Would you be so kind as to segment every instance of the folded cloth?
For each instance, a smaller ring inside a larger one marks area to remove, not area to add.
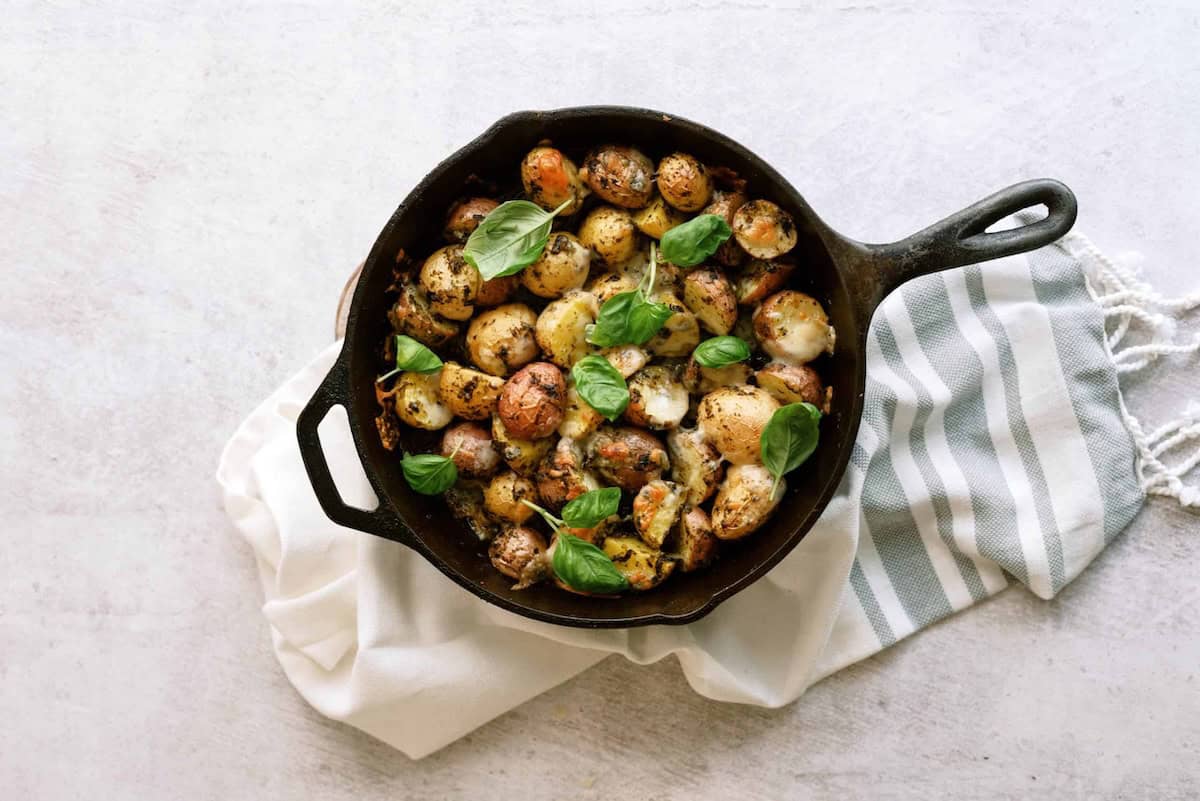
[[[1162,354],[1189,348],[1155,340],[1114,354],[1128,332],[1163,315],[1154,295],[1076,235],[1036,253],[913,281],[883,303],[870,330],[864,419],[844,481],[817,525],[775,569],[698,622],[685,626],[591,631],[538,623],[483,603],[403,546],[331,524],[309,486],[297,447],[294,420],[336,357],[340,343],[332,344],[253,412],[224,449],[218,473],[229,515],[256,554],[275,651],[290,681],[319,712],[368,732],[417,759],[616,652],[644,664],[675,654],[694,691],[714,699],[775,707],[792,702],[817,680],[1000,590],[1010,577],[1047,599],[1072,580],[1139,511],[1146,491],[1195,499],[1154,448],[1190,430],[1185,419],[1146,436],[1123,405],[1116,376]],[[369,509],[375,502],[337,409],[321,426],[325,452],[346,502]]]

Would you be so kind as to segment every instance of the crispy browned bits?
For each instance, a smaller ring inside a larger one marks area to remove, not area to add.
[[[517,438],[533,440],[549,436],[554,433],[563,419],[566,396],[566,385],[561,371],[553,365],[545,362],[538,362],[525,366],[510,378],[502,391],[498,406],[498,413],[507,431]]]

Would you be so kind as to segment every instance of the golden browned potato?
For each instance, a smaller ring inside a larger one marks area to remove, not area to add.
[[[578,441],[562,437],[551,453],[538,467],[535,477],[537,492],[544,505],[553,510],[559,509],[567,502],[589,491],[598,489],[600,485],[593,475],[584,469],[584,453]]]
[[[654,365],[639,370],[628,380],[629,403],[623,415],[632,424],[646,428],[663,430],[677,427],[689,410],[689,395],[682,382],[678,368],[662,365]]]
[[[536,340],[546,358],[555,365],[567,369],[584,356],[591,352],[592,348],[586,339],[588,327],[595,323],[600,307],[593,295],[580,289],[548,304],[538,317],[535,329]]]
[[[578,231],[578,240],[595,254],[607,267],[614,268],[624,264],[634,257],[638,248],[638,232],[628,211],[610,206],[599,206],[591,211],[585,218]]]
[[[566,385],[562,374],[558,368],[546,362],[535,362],[522,368],[505,383],[498,404],[498,415],[507,431],[517,438],[533,440],[547,437],[554,433],[563,419],[566,396]]]
[[[535,327],[537,316],[534,311],[524,304],[506,304],[481,313],[471,321],[466,338],[467,349],[472,360],[476,365],[492,375],[502,376],[534,360],[539,353],[535,335]]]
[[[695,429],[677,429],[670,432],[666,438],[671,468],[670,475],[675,482],[685,489],[685,502],[691,506],[697,506],[707,500],[715,491],[723,476],[723,465],[721,455],[713,445],[705,439],[701,432]]]
[[[642,233],[655,239],[659,239],[669,230],[681,224],[687,220],[686,216],[666,203],[660,195],[655,195],[648,205],[632,214],[632,218],[637,229]]]
[[[744,267],[734,283],[735,294],[739,304],[746,306],[756,305],[783,287],[795,268],[792,263],[757,260],[753,260]]]
[[[694,157],[688,154],[676,152],[663,158],[658,165],[656,180],[658,190],[665,201],[675,208],[685,212],[695,212],[701,210],[709,201],[712,195],[712,185],[706,168]]]
[[[677,549],[680,567],[685,572],[690,572],[708,565],[716,555],[718,541],[714,534],[710,517],[702,508],[696,507],[687,510],[681,517],[677,529]]]
[[[461,475],[478,478],[487,477],[495,473],[501,465],[500,455],[493,447],[492,437],[487,429],[475,422],[464,422],[447,429],[443,436],[441,450],[441,455],[452,459]]]
[[[659,440],[647,431],[638,428],[603,426],[589,439],[588,450],[590,467],[609,483],[634,493],[650,481],[660,478],[662,474],[670,465],[667,454]]]
[[[803,293],[791,290],[786,290],[770,296],[754,313],[755,332],[765,352],[774,359],[789,364],[804,364],[824,353],[833,354],[836,336],[823,307],[813,298]]]
[[[760,436],[780,404],[761,387],[740,386],[719,388],[709,393],[700,401],[697,418],[699,430],[720,452],[724,459],[735,464],[753,463],[760,461]]]
[[[642,591],[651,589],[659,585],[673,572],[676,563],[659,550],[650,547],[639,539],[632,537],[609,537],[604,542],[603,549],[634,590]]]
[[[609,203],[625,208],[641,208],[648,204],[654,188],[654,166],[650,159],[635,148],[624,146],[607,145],[593,149],[585,159],[581,173],[590,188],[599,197]]]
[[[817,372],[807,365],[792,365],[779,362],[772,362],[755,373],[757,384],[768,392],[782,404],[805,402],[812,404],[827,413],[828,403],[826,388]]]
[[[601,305],[616,295],[636,290],[639,283],[639,276],[619,273],[605,273],[593,280],[588,289]]]
[[[524,158],[521,165],[521,178],[526,195],[536,204],[547,210],[554,210],[567,201],[571,202],[559,213],[570,216],[578,211],[589,191],[583,182],[575,164],[560,151],[552,147],[539,146],[532,149]]]
[[[494,567],[500,572],[508,577],[521,580],[528,577],[529,569],[545,558],[546,544],[541,534],[534,529],[524,526],[514,526],[503,530],[492,540],[489,549],[489,557]]]
[[[509,275],[483,281],[477,291],[474,303],[475,307],[491,307],[500,305],[508,301],[516,290],[520,279],[515,275]]]
[[[388,318],[395,331],[413,338],[432,348],[436,348],[445,344],[458,333],[458,325],[440,317],[434,313],[424,292],[418,285],[407,279],[400,283],[398,298],[388,312]]]
[[[699,325],[694,314],[690,311],[673,295],[656,292],[652,298],[653,302],[664,303],[674,312],[659,331],[644,345],[650,353],[660,357],[684,357],[690,355],[700,341]]]
[[[406,424],[412,427],[427,430],[439,430],[449,424],[453,418],[453,414],[441,401],[439,390],[441,369],[432,373],[402,372],[393,389],[396,415]]]
[[[538,260],[520,272],[521,283],[532,293],[544,298],[558,298],[568,291],[582,287],[588,276],[592,253],[575,235],[567,232],[553,232],[542,254]]]
[[[689,361],[683,376],[683,382],[688,391],[693,393],[706,394],[718,388],[735,386],[749,383],[754,373],[751,367],[744,362],[736,363],[718,368],[703,367],[696,362],[694,358]]]
[[[728,540],[741,538],[761,527],[767,520],[782,498],[786,490],[785,482],[781,481],[774,498],[770,497],[774,478],[762,464],[736,464],[730,467],[714,501],[711,518],[714,535],[719,539]]]
[[[538,466],[554,445],[554,440],[550,438],[533,440],[517,438],[505,429],[501,418],[497,415],[492,418],[492,432],[493,440],[502,457],[511,470],[522,476],[529,477],[534,474]]]
[[[512,523],[519,524],[526,522],[535,512],[522,501],[527,499],[532,502],[537,501],[536,488],[533,482],[509,470],[492,478],[484,491],[483,501],[486,511],[496,517]]]
[[[777,205],[767,200],[753,200],[741,206],[734,215],[732,227],[735,238],[742,249],[755,258],[764,259],[774,259],[792,250],[797,243],[797,232],[795,224],[791,216]]]
[[[566,438],[575,439],[581,439],[592,433],[603,423],[605,418],[582,399],[573,382],[569,382],[568,386],[563,420],[558,429],[559,435]]]
[[[446,318],[456,320],[465,320],[470,318],[474,310],[473,303],[481,282],[480,273],[464,259],[462,245],[448,245],[434,252],[424,263],[420,272],[420,283],[426,293],[433,311]]]
[[[442,403],[455,415],[470,420],[484,420],[490,417],[495,411],[504,383],[503,379],[469,367],[465,367],[455,362],[445,362],[440,374],[439,391]]]
[[[700,325],[716,335],[726,335],[731,331],[737,319],[738,305],[733,286],[723,273],[715,269],[703,268],[690,271],[683,280],[683,304],[694,314]]]
[[[473,197],[456,202],[448,211],[443,231],[443,236],[446,241],[452,243],[465,243],[471,234],[491,211],[498,207],[499,203],[491,198]]]
[[[637,345],[626,344],[607,348],[599,352],[626,380],[645,366],[649,360],[649,355]]]
[[[635,529],[644,542],[656,549],[661,549],[665,538],[677,521],[684,501],[684,494],[677,484],[659,479],[648,483],[637,494],[632,505],[632,518]]]
[[[728,225],[732,227],[735,213],[748,199],[744,193],[734,190],[716,190],[713,196],[712,202],[702,210],[701,214],[711,214],[722,217]],[[734,267],[742,263],[746,255],[738,245],[736,239],[732,237],[719,246],[713,257],[717,262],[727,267]]]

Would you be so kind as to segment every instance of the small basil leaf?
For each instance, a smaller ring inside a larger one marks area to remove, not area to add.
[[[419,454],[415,455],[405,455],[401,462],[401,468],[407,482],[413,490],[421,494],[430,495],[440,494],[454,485],[458,477],[458,471],[452,459],[434,454]]]
[[[484,280],[515,274],[536,261],[540,257],[547,242],[555,212],[548,212],[531,202],[523,200],[507,201],[489,213],[468,238],[463,251],[464,258],[478,270]]]
[[[587,492],[568,502],[562,509],[562,519],[567,527],[587,529],[595,526],[617,512],[621,496],[621,490],[617,487],[608,487],[601,489]]]
[[[796,468],[809,458],[818,445],[821,412],[810,403],[793,403],[776,410],[760,437],[760,451],[763,463],[775,479],[771,492],[772,498],[783,475]]]
[[[395,335],[396,365],[398,369],[422,373],[434,372],[443,366],[442,360],[431,350],[420,342],[410,337],[403,335]]]
[[[580,359],[572,368],[571,374],[577,391],[587,404],[611,421],[616,419],[625,409],[630,398],[625,379],[608,360],[601,356],[593,354]]]
[[[718,336],[706,340],[696,347],[693,353],[693,358],[702,366],[710,368],[720,368],[746,360],[750,355],[749,345],[743,340],[735,336]]]
[[[628,588],[628,582],[604,552],[596,546],[561,530],[557,536],[552,562],[553,571],[563,582],[580,591],[607,594],[619,592]]]
[[[668,230],[661,238],[661,254],[663,260],[680,267],[690,267],[700,264],[715,252],[732,234],[731,229],[723,217],[711,214],[701,214],[685,223]]]
[[[654,336],[674,313],[672,309],[666,304],[650,302],[640,297],[640,302],[635,304],[630,308],[627,325],[628,336],[627,340],[628,344],[642,345]]]
[[[627,343],[629,310],[640,300],[640,292],[632,291],[617,294],[605,302],[601,307],[596,323],[587,334],[587,342],[602,347],[610,347]]]

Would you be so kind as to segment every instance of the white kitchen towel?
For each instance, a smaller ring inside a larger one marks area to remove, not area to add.
[[[1173,344],[1170,318],[1200,304],[1200,297],[1167,302],[1097,252],[1082,237],[1072,236],[1037,253],[915,280],[884,302],[871,327],[864,420],[845,479],[818,524],[777,568],[700,621],[686,626],[590,631],[533,622],[481,602],[403,546],[331,524],[310,489],[297,447],[294,420],[335,359],[340,344],[331,345],[252,413],[227,445],[218,471],[229,515],[255,551],[266,598],[264,608],[280,663],[296,688],[320,713],[356,726],[418,759],[614,653],[645,664],[675,653],[692,688],[709,698],[774,707],[792,702],[817,680],[1005,587],[1010,576],[1043,598],[1051,598],[1079,573],[1138,512],[1148,491],[1200,506],[1200,497],[1183,480],[1200,455],[1168,467],[1166,453],[1200,437],[1200,406],[1148,435],[1124,407],[1116,378],[1161,356],[1193,352],[1200,343]],[[370,508],[375,502],[338,409],[320,430],[331,467],[347,503]]]

